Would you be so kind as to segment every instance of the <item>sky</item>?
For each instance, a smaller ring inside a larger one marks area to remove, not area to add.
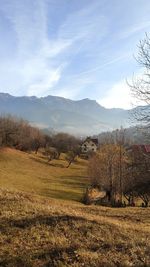
[[[40,97],[50,95],[54,95],[76,100],[86,98],[94,99],[102,105],[108,108],[116,107],[128,109],[132,107],[133,99],[131,99],[130,89],[126,81],[131,79],[133,75],[138,75],[141,71],[140,67],[134,57],[138,52],[138,46],[139,40],[143,39],[146,33],[150,33],[150,1],[146,0],[79,0],[0,0],[0,91],[17,96],[25,95],[30,96],[34,95]]]

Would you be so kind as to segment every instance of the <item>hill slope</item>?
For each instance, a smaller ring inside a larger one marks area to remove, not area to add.
[[[49,96],[40,98],[34,97],[15,97],[4,93],[0,93],[0,114],[7,114],[16,115],[23,118],[28,120],[31,123],[40,127],[53,129],[56,131],[62,131],[71,133],[76,134],[94,134],[99,133],[102,131],[111,130],[118,127],[123,126],[129,126],[129,113],[127,110],[119,109],[107,109],[103,107],[93,100],[87,99],[76,101],[71,100],[60,97],[53,96]]]
[[[0,240],[0,266],[7,267],[62,267],[79,267],[84,266],[89,267],[122,266],[141,266],[146,267],[150,266],[150,214],[149,209],[137,208],[114,209],[94,206],[88,207],[81,204],[36,197],[18,192],[12,192],[5,190],[0,190],[0,223],[1,227]]]
[[[41,155],[28,154],[8,148],[0,151],[0,257],[0,266],[5,267],[75,267],[85,266],[87,267],[124,266],[137,266],[150,267],[150,258],[149,254],[150,246],[150,208],[145,209],[141,208],[114,208],[95,206],[86,206],[78,202],[81,198],[88,181],[86,177],[86,161],[80,160],[71,165],[69,169],[65,168],[67,164],[62,155],[61,160],[53,161],[49,164]]]
[[[16,190],[16,189],[44,196],[64,199],[75,200],[79,201],[82,197],[83,193],[88,182],[86,170],[86,162],[80,159],[74,164],[67,168],[66,167],[68,163],[63,159],[63,154],[60,160],[54,160],[50,163],[47,163],[47,159],[40,154],[36,155],[34,154],[30,154],[8,148],[6,149],[0,150],[0,187]]]

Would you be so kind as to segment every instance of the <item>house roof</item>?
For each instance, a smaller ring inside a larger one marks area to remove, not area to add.
[[[90,140],[94,142],[92,143],[96,143],[94,144],[98,145],[98,139],[92,139]]]
[[[86,142],[92,142],[96,145],[98,145],[98,139],[94,138],[87,137],[85,141],[84,140],[83,144]]]
[[[150,153],[150,145],[144,145],[145,149],[147,153]]]
[[[143,150],[141,151],[147,154],[150,154],[150,145],[134,145],[132,146],[133,150]]]

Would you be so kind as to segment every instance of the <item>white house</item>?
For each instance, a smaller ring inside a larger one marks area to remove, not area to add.
[[[86,153],[85,154],[89,152],[96,152],[98,147],[98,139],[96,139],[88,137],[83,143],[82,142],[81,149],[82,153]]]

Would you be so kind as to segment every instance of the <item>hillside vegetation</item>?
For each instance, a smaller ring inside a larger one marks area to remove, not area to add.
[[[79,267],[84,266],[88,267],[121,266],[150,266],[150,208],[131,208],[115,209],[97,206],[85,206],[77,202],[70,202],[62,200],[57,200],[39,197],[19,192],[13,192],[5,190],[0,190],[0,223],[1,227],[0,240],[0,266],[15,267],[28,267],[32,266],[51,267]]]
[[[16,150],[8,148],[0,150],[0,187],[9,189],[14,190],[21,190],[27,192],[31,192],[39,195],[51,197],[64,199],[75,200],[80,201],[83,195],[83,193],[88,182],[86,170],[86,161],[79,159],[68,168],[65,167],[69,164],[64,160],[63,153],[59,160],[54,160],[48,163],[46,158],[41,155],[40,153],[37,155],[33,153],[26,153]]]

